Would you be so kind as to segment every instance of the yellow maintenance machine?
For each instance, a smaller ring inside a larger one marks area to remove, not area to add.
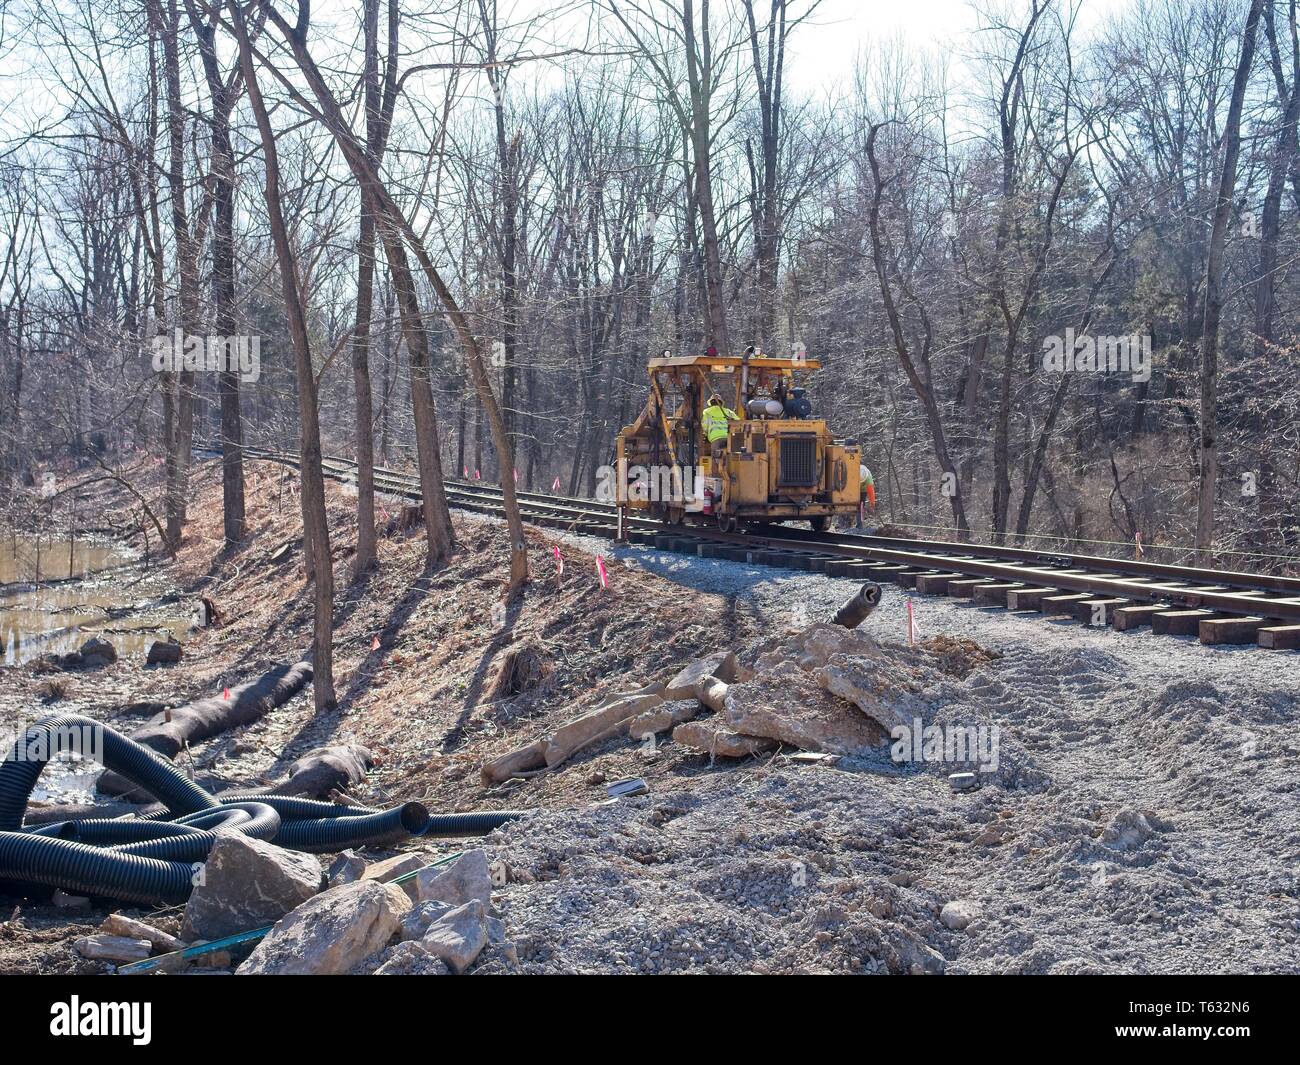
[[[630,512],[657,517],[668,523],[712,522],[724,533],[742,529],[749,523],[807,520],[815,531],[827,528],[833,515],[857,515],[861,500],[860,449],[854,441],[836,441],[823,420],[812,418],[812,405],[798,380],[822,364],[802,356],[771,358],[747,351],[743,357],[713,355],[656,358],[649,361],[650,397],[639,417],[618,435],[616,451],[616,494],[621,519]],[[724,412],[704,413],[713,396],[721,397]],[[708,429],[719,439],[710,445]]]

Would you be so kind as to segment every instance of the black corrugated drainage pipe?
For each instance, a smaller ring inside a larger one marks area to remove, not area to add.
[[[147,904],[176,904],[187,899],[220,828],[301,850],[330,851],[385,842],[413,835],[455,836],[484,834],[523,815],[523,811],[489,811],[430,816],[423,805],[410,802],[386,811],[255,792],[212,796],[173,765],[105,724],[78,715],[64,714],[44,719],[29,727],[0,766],[0,881],[25,893],[53,888]],[[172,818],[88,818],[59,822],[23,832],[22,821],[30,794],[47,762],[67,751],[97,760],[157,797],[166,806]]]

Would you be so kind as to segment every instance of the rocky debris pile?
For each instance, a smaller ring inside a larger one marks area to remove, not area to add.
[[[784,745],[808,752],[863,757],[875,755],[887,745],[893,730],[927,721],[933,709],[921,693],[959,672],[964,675],[993,657],[967,641],[946,641],[941,648],[885,648],[865,633],[831,623],[815,623],[798,631],[769,638],[739,654],[727,649],[691,662],[670,679],[635,691],[614,695],[547,734],[480,767],[485,787],[530,777],[557,767],[581,750],[621,734],[645,744],[666,733],[675,744],[717,757],[736,759],[772,752]]]
[[[448,864],[432,864],[424,852],[408,852],[368,864],[353,852],[343,852],[331,865],[326,879],[317,858],[223,831],[182,917],[142,920],[120,913],[110,915],[96,932],[76,938],[72,948],[85,959],[121,965],[153,958],[160,971],[184,972],[190,962],[204,971],[234,970],[239,975],[285,974],[314,975],[352,974],[421,975],[459,974],[489,961],[495,971],[510,971],[518,967],[518,954],[493,903],[494,873],[484,849],[467,850]],[[237,969],[225,938],[267,926],[272,927]],[[214,945],[209,952],[193,950],[207,943]]]
[[[282,917],[237,970],[237,975],[283,974],[318,975],[338,974],[411,975],[463,974],[488,952],[508,968],[517,964],[517,953],[492,905],[493,879],[486,852],[477,849],[465,852],[448,866],[424,868],[400,886],[390,882],[407,872],[411,856],[400,856],[367,869],[357,879],[330,887]]]

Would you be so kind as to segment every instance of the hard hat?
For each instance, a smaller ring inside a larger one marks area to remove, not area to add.
[[[720,395],[715,393],[710,396],[708,403],[711,405],[716,404],[721,405],[722,401]]]

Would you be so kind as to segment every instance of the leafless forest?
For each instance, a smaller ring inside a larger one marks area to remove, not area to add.
[[[166,463],[165,492],[140,492],[141,518],[165,552],[184,536],[189,472],[198,443],[223,444],[224,534],[233,545],[245,537],[241,442],[302,449],[303,512],[318,608],[317,699],[330,701],[328,619],[333,593],[319,454],[346,454],[361,463],[355,574],[375,559],[373,465],[419,468],[431,566],[451,549],[444,476],[500,481],[520,544],[514,487],[588,494],[618,432],[643,404],[646,357],[663,352],[805,349],[826,361],[814,400],[839,433],[858,438],[877,480],[883,519],[928,535],[1131,553],[1139,537],[1149,556],[1284,569],[1300,538],[1300,359],[1291,307],[1300,277],[1300,41],[1295,0],[1135,0],[1080,29],[1082,4],[1053,0],[978,5],[976,31],[929,44],[867,35],[856,65],[829,87],[791,78],[791,59],[822,16],[816,0],[596,0],[550,5],[474,0],[360,0],[313,6],[302,0],[5,0],[0,6],[0,484],[12,500],[61,460],[98,465],[112,478],[141,455]],[[1150,351],[1147,373],[1048,367],[1044,352],[1079,335],[1113,350]],[[241,338],[258,356],[244,367],[158,359],[169,338]],[[523,549],[515,550],[512,583],[527,579]]]

